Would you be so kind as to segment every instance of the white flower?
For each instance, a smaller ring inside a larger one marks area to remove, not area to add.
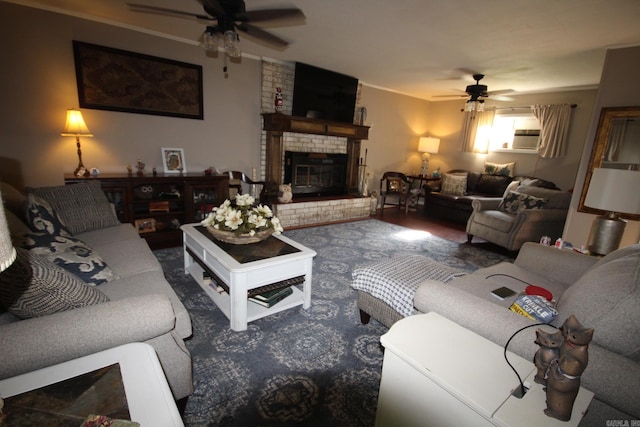
[[[271,218],[273,215],[272,210],[267,206],[261,204],[254,209],[257,211],[263,216],[267,218]]]
[[[250,194],[243,194],[241,195],[237,195],[235,199],[236,200],[236,204],[238,207],[247,206],[251,206],[254,204],[255,200]]]
[[[271,217],[271,223],[274,229],[274,234],[279,234],[283,231],[283,227],[282,227],[278,218],[277,217],[273,217],[272,219]]]
[[[241,211],[233,210],[229,210],[226,215],[224,225],[232,230],[236,230],[243,222],[242,216],[242,212]]]

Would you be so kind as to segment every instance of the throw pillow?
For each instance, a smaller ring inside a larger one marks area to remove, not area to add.
[[[515,190],[520,186],[520,182],[515,180],[508,184],[503,194],[503,200],[505,196],[506,197],[509,192],[517,191]]]
[[[23,319],[43,316],[66,310],[103,303],[109,301],[108,297],[95,288],[88,286],[79,279],[51,262],[25,250],[17,248],[18,256],[15,262],[0,275],[0,303],[12,314]]]
[[[526,209],[541,209],[547,200],[520,193],[511,190],[502,201],[498,208],[506,213],[516,214]]]
[[[71,233],[75,235],[83,232],[90,231],[120,224],[109,202],[98,181],[89,181],[76,184],[48,187],[30,188],[26,190],[47,201],[51,206]]]
[[[20,247],[44,258],[78,277],[90,286],[96,286],[114,279],[118,278],[104,260],[84,242],[68,234],[55,235],[44,233],[29,233],[21,236]]]
[[[467,175],[460,175],[444,174],[442,180],[441,193],[446,194],[457,196],[462,196],[466,193],[467,179]]]
[[[512,182],[512,178],[507,176],[496,175],[486,174],[482,174],[475,188],[475,193],[477,193],[489,196],[501,197],[503,196],[508,185]]]
[[[28,194],[25,203],[25,219],[27,224],[33,231],[45,233],[52,235],[70,235],[70,231],[65,226],[61,219],[58,216],[51,205],[43,199],[32,194]]]
[[[493,163],[489,162],[485,162],[484,171],[485,174],[500,175],[512,177],[514,176],[515,166],[516,161],[508,163],[502,164]]]

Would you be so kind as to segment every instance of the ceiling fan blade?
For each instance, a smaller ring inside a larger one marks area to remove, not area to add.
[[[247,23],[244,23],[237,26],[237,30],[241,31],[247,35],[256,39],[270,44],[279,47],[286,47],[290,44],[288,42],[262,29]]]
[[[449,98],[466,98],[470,96],[468,95],[457,95],[451,94],[453,95],[435,95],[432,97]]]
[[[160,7],[131,3],[126,3],[132,10],[140,12],[155,13],[169,15],[173,15],[193,17],[204,20],[214,20],[211,16],[183,11]]]
[[[249,21],[253,23],[270,21],[281,20],[298,20],[303,21],[307,18],[300,9],[294,8],[290,8],[286,9],[269,9],[249,11],[236,14],[235,19],[245,22]]]
[[[512,89],[506,89],[502,90],[490,91],[488,93],[490,96],[499,95],[513,94],[515,91]]]

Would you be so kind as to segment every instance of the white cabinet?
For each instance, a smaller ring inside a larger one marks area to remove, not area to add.
[[[471,425],[476,426],[577,425],[593,397],[593,393],[582,388],[575,403],[571,421],[566,423],[546,416],[543,411],[546,406],[545,394],[540,385],[533,383],[532,379],[535,374],[535,366],[530,362],[508,351],[509,360],[530,388],[523,400],[512,396],[512,391],[519,387],[518,378],[505,361],[503,348],[436,313],[411,316],[396,323],[381,339],[385,352],[376,419],[376,427],[395,426],[450,426]]]

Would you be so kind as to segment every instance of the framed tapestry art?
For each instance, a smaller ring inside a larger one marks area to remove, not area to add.
[[[73,48],[80,108],[86,108],[197,119],[203,120],[203,97],[202,66],[77,41],[73,41]]]

